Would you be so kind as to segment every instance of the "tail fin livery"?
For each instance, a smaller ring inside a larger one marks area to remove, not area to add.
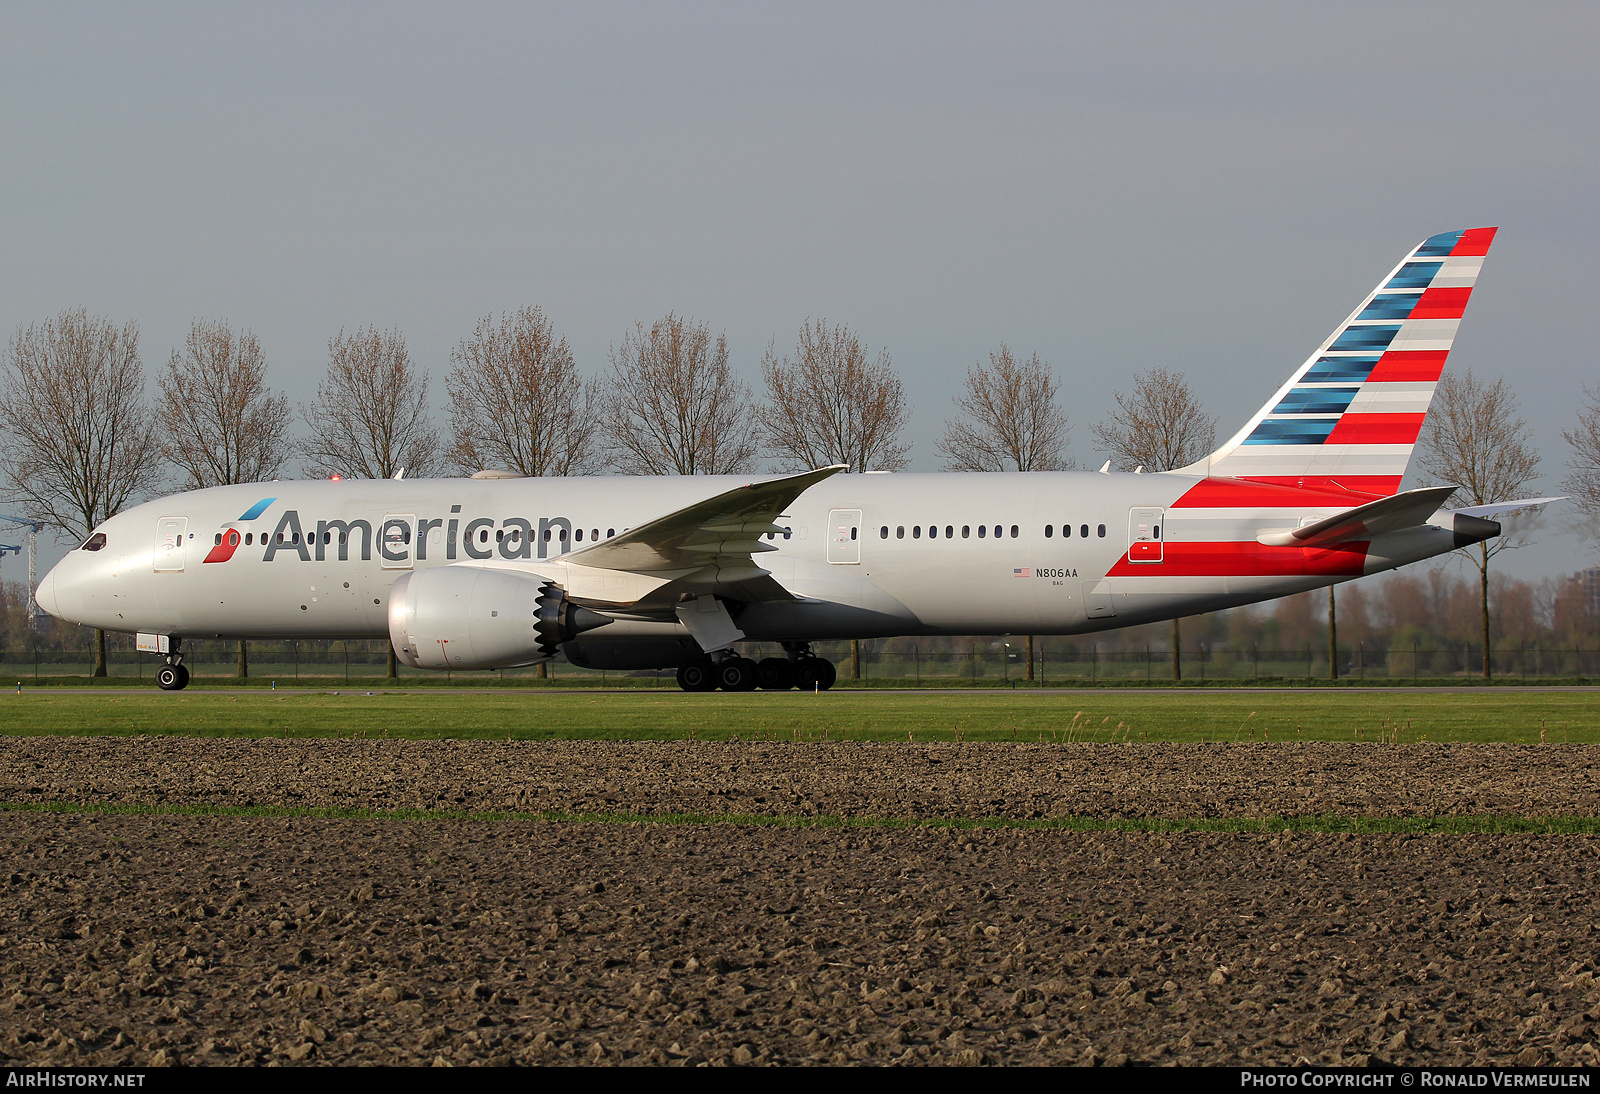
[[[1182,469],[1180,473],[1237,478],[1273,484],[1335,489],[1378,497],[1394,495],[1404,475],[1464,309],[1497,229],[1489,226],[1431,236],[1410,253],[1239,432],[1205,460]]]

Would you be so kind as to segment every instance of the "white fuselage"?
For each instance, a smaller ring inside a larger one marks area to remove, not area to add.
[[[738,623],[750,640],[806,640],[916,634],[1067,634],[1101,630],[1259,601],[1376,572],[1459,547],[1447,521],[1332,550],[1262,547],[1257,538],[1358,504],[1330,493],[1171,474],[1065,473],[1002,474],[842,474],[809,487],[775,523],[789,532],[771,535],[755,562],[798,599],[748,605]],[[182,494],[138,506],[103,523],[104,547],[71,551],[39,584],[38,603],[57,617],[102,629],[187,637],[386,637],[390,586],[404,574],[445,565],[539,569],[550,561],[750,480],[745,477],[576,478],[290,481],[222,487]],[[621,620],[603,634],[607,640],[686,632],[668,616],[658,620]]]

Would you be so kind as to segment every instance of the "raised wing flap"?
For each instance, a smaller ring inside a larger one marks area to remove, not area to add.
[[[1318,547],[1370,538],[1381,533],[1425,524],[1455,491],[1457,487],[1435,487],[1408,491],[1354,508],[1292,530],[1270,531],[1257,535],[1258,542],[1268,546]]]
[[[606,541],[572,552],[564,558],[573,565],[646,573],[660,571],[692,571],[714,565],[742,575],[738,581],[766,574],[753,564],[752,555],[777,549],[759,537],[784,531],[773,522],[805,489],[845,469],[845,465],[836,465],[789,476],[750,483],[673,512]]]

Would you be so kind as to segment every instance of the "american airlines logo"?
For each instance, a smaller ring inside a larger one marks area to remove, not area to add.
[[[448,517],[432,518],[400,514],[384,517],[377,525],[366,519],[317,520],[309,529],[296,509],[285,510],[272,533],[259,536],[263,561],[273,561],[281,554],[290,554],[302,561],[351,560],[371,561],[375,545],[383,562],[427,561],[431,552],[449,562],[463,557],[476,560],[545,558],[567,552],[576,543],[572,520],[565,517],[511,517],[500,520],[483,516],[463,522],[458,504]],[[204,563],[217,563],[230,561],[240,546],[255,547],[256,535],[237,526],[259,518],[276,498],[265,498],[255,504],[236,521],[225,524]]]

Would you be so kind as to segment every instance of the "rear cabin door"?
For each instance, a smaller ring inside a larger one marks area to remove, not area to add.
[[[862,510],[830,510],[827,561],[833,564],[860,564],[860,535]]]
[[[159,517],[156,538],[153,568],[155,572],[182,572],[184,568],[185,541],[187,537],[187,517]]]
[[[1128,555],[1129,562],[1158,564],[1164,562],[1163,508],[1134,508],[1130,510],[1129,526],[1130,545]]]

